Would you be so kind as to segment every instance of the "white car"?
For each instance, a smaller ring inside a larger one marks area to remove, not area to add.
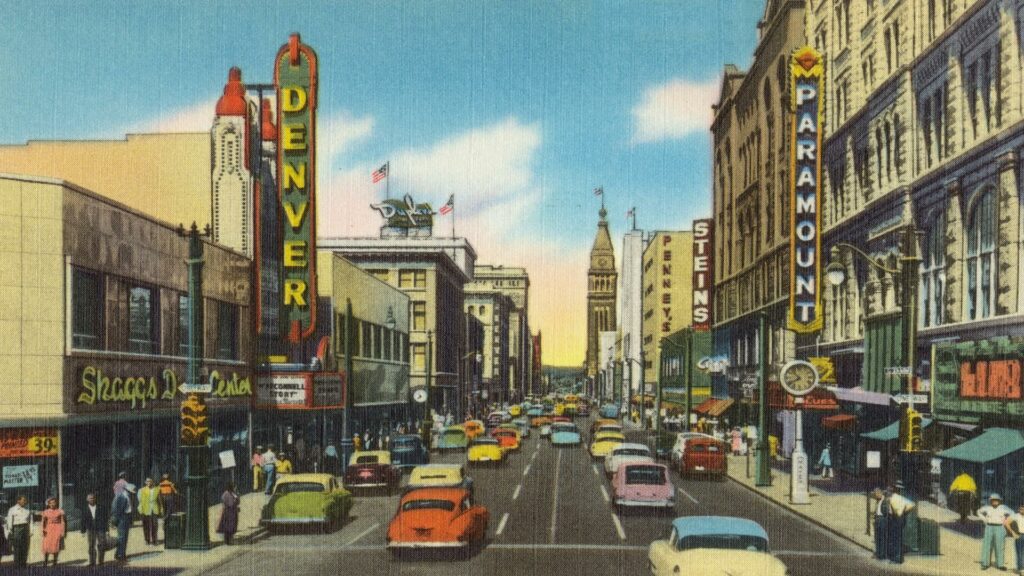
[[[677,469],[685,451],[685,446],[687,441],[692,438],[702,437],[707,438],[715,438],[712,436],[697,432],[683,432],[677,434],[675,443],[672,448],[670,454],[670,459],[673,465],[673,468]]]
[[[655,461],[654,456],[649,447],[643,444],[633,443],[624,443],[612,449],[609,455],[605,458],[604,462],[605,472],[608,477],[614,476],[621,464],[628,462],[633,463],[649,462],[652,463]]]
[[[540,437],[545,438],[550,437],[551,433],[551,424],[545,424],[540,427]]]
[[[750,575],[763,576],[785,576],[787,572],[786,566],[769,552],[767,533],[758,523],[744,518],[707,516],[678,517],[672,524],[671,531],[667,539],[654,541],[649,545],[648,564],[653,576],[671,576],[683,574],[690,576]]]

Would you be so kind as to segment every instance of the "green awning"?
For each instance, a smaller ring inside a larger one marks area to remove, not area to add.
[[[886,442],[896,440],[899,435],[899,422],[898,420],[880,429],[870,432],[860,434],[862,438]],[[928,418],[922,418],[922,428],[928,427],[933,421]]]
[[[1001,428],[989,428],[979,436],[937,454],[938,457],[976,463],[983,463],[993,461],[1020,450],[1024,449],[1024,434],[1020,430]]]

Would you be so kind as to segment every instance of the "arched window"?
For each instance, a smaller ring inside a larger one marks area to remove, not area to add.
[[[474,315],[475,313],[475,306],[469,306],[468,308],[468,312],[470,315]]]
[[[480,316],[484,316],[486,314],[486,310],[485,306],[480,306],[479,309],[479,314]]]
[[[919,304],[920,316],[919,323],[921,327],[937,326],[944,323],[944,297],[946,281],[945,274],[946,250],[946,216],[944,207],[940,207],[928,221],[932,223],[931,228],[927,230],[924,242],[920,272],[921,276],[919,295],[920,300]]]
[[[967,252],[966,265],[967,271],[966,294],[967,316],[969,320],[988,318],[992,315],[995,301],[996,259],[996,216],[995,195],[992,188],[988,187],[979,193],[974,200],[967,222]]]

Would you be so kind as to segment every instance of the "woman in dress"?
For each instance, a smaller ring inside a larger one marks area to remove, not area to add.
[[[44,557],[44,566],[48,565],[49,556],[53,555],[53,565],[57,564],[59,552],[61,551],[61,542],[65,535],[66,529],[66,520],[64,511],[58,508],[58,501],[56,497],[52,497],[47,500],[47,508],[42,513],[42,550]]]
[[[240,501],[240,497],[236,494],[234,482],[228,482],[225,490],[222,495],[222,511],[217,530],[217,532],[223,534],[225,544],[230,546],[232,538],[237,531]]]

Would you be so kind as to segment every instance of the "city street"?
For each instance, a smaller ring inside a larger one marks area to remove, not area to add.
[[[683,480],[672,474],[678,491],[675,515],[632,513],[616,516],[610,503],[610,488],[600,464],[594,464],[585,448],[555,449],[535,433],[511,459],[499,468],[471,468],[477,498],[491,513],[487,544],[467,560],[437,554],[393,559],[383,545],[387,526],[397,506],[399,496],[359,495],[349,522],[334,534],[278,534],[265,538],[218,569],[218,574],[252,574],[257,567],[264,573],[321,574],[325,567],[344,567],[346,572],[366,576],[382,574],[450,574],[455,563],[462,574],[647,574],[647,548],[651,541],[667,536],[672,518],[685,515],[736,515],[756,520],[768,531],[773,552],[786,563],[793,575],[850,574],[887,574],[886,565],[875,562],[866,551],[799,518],[730,481]],[[461,453],[435,456],[434,462],[461,462]]]

